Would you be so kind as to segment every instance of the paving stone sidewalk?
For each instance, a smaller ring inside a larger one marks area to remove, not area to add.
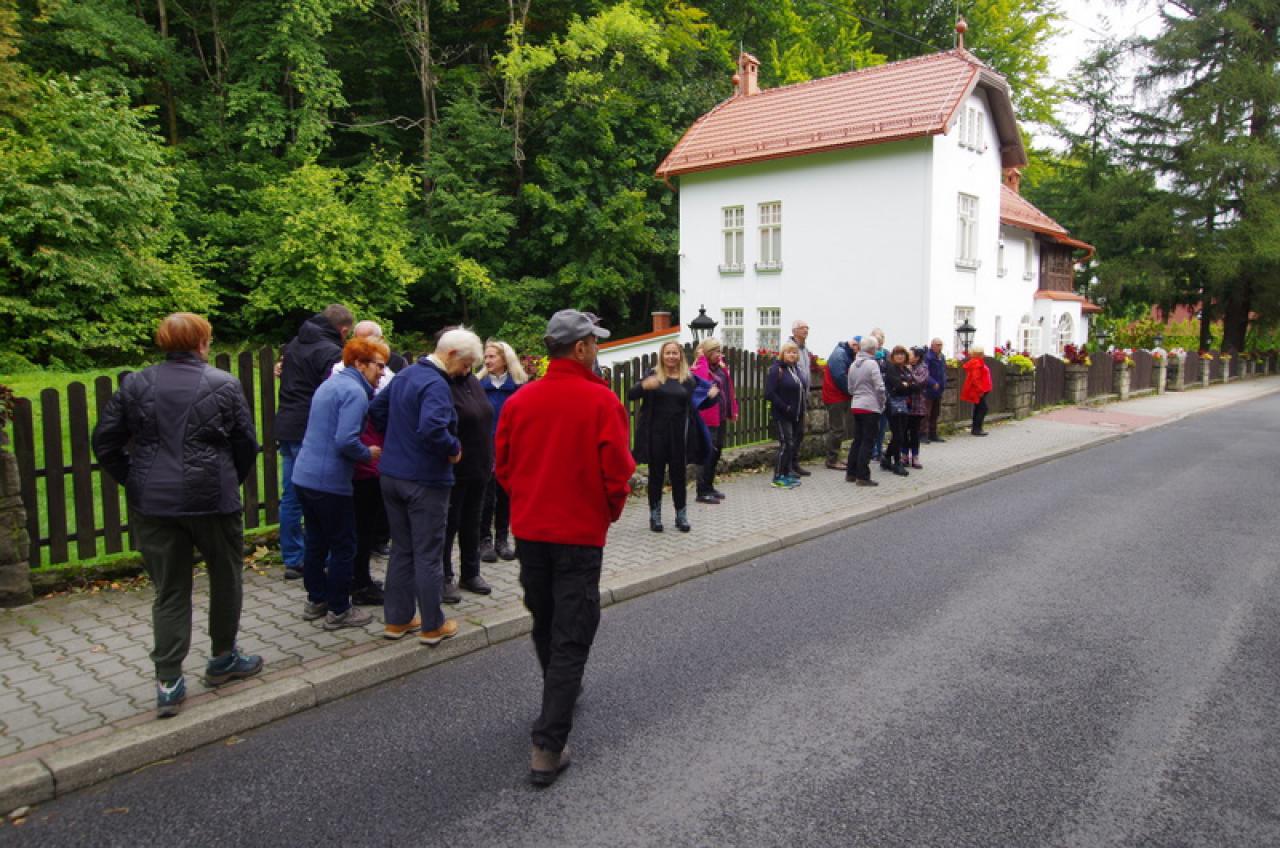
[[[1009,469],[1210,408],[1249,400],[1280,390],[1280,378],[1268,377],[1181,393],[1147,397],[1100,407],[1062,408],[1026,420],[998,425],[985,440],[959,434],[943,444],[927,445],[921,455],[925,468],[904,479],[878,473],[879,488],[856,488],[844,482],[844,475],[810,463],[813,474],[796,490],[771,489],[768,474],[740,474],[720,483],[728,499],[717,507],[690,502],[691,533],[650,533],[644,499],[633,499],[610,535],[604,561],[603,585],[634,584],[637,576],[661,570],[664,563],[696,559],[700,552],[766,531],[813,525],[835,507],[871,513],[988,477],[994,470]],[[149,658],[151,589],[55,597],[0,613],[0,766],[20,764],[154,719],[154,686]],[[206,654],[207,581],[201,577],[196,584],[193,650],[185,666],[190,694],[186,709],[351,657],[397,645],[381,639],[381,608],[372,608],[376,621],[366,629],[329,632],[299,618],[305,595],[299,582],[284,582],[279,565],[268,568],[246,567],[240,643],[245,650],[263,655],[267,670],[254,680],[208,692],[200,681]],[[516,563],[484,564],[482,572],[495,591],[488,597],[470,595],[446,612],[478,626],[509,618],[521,607]],[[665,508],[669,522],[673,512],[668,495]]]

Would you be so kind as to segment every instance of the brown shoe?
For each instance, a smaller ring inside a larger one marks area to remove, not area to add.
[[[415,616],[411,622],[402,625],[388,624],[384,625],[384,638],[391,640],[398,640],[411,633],[419,631],[421,628],[420,618]]]
[[[570,750],[567,744],[560,753],[553,752],[536,745],[532,746],[530,766],[530,778],[532,783],[539,786],[550,786],[570,764]]]
[[[825,465],[826,469],[841,471],[847,471],[847,463],[840,461],[830,462],[829,460]]]
[[[419,642],[426,645],[434,646],[446,639],[451,638],[457,634],[459,627],[457,621],[452,619],[446,619],[439,629],[428,631],[424,631],[419,634]]]

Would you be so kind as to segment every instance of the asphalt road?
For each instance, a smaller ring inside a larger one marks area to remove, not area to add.
[[[533,650],[522,640],[461,659],[37,808],[23,827],[0,826],[0,844],[115,846],[480,845],[1262,846],[1280,844],[1280,538],[1277,534],[1280,395],[1125,439],[606,610],[573,735],[576,762],[550,790],[527,785],[528,727],[538,705]]]

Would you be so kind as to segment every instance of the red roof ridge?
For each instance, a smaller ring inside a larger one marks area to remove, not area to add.
[[[763,89],[751,98],[761,97],[794,90],[801,87],[834,81],[853,75],[862,74],[882,73],[887,69],[894,69],[909,65],[937,61],[944,57],[954,57],[985,68],[989,68],[965,49],[952,49],[864,67],[851,69],[843,72]],[[736,95],[727,100],[736,100]]]
[[[604,350],[642,341],[654,339],[664,336],[671,335],[677,335],[681,332],[680,327],[677,326],[661,330],[657,330],[633,336],[608,341],[599,345],[599,350]]]

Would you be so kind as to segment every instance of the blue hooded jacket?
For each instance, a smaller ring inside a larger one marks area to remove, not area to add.
[[[376,395],[370,407],[370,415],[375,428],[386,434],[379,470],[381,475],[414,482],[427,487],[448,488],[454,485],[453,465],[448,460],[460,451],[461,444],[457,437],[457,416],[449,380],[441,369],[424,356],[415,363],[397,374],[384,390]]]
[[[355,463],[371,460],[369,448],[360,441],[373,389],[357,368],[347,368],[322,382],[313,396],[304,436],[293,467],[292,483],[305,488],[332,494],[350,496],[353,492],[352,479]]]
[[[853,361],[854,355],[847,341],[843,341],[838,343],[828,358],[827,364],[833,383],[842,388],[846,387],[848,370]]]

